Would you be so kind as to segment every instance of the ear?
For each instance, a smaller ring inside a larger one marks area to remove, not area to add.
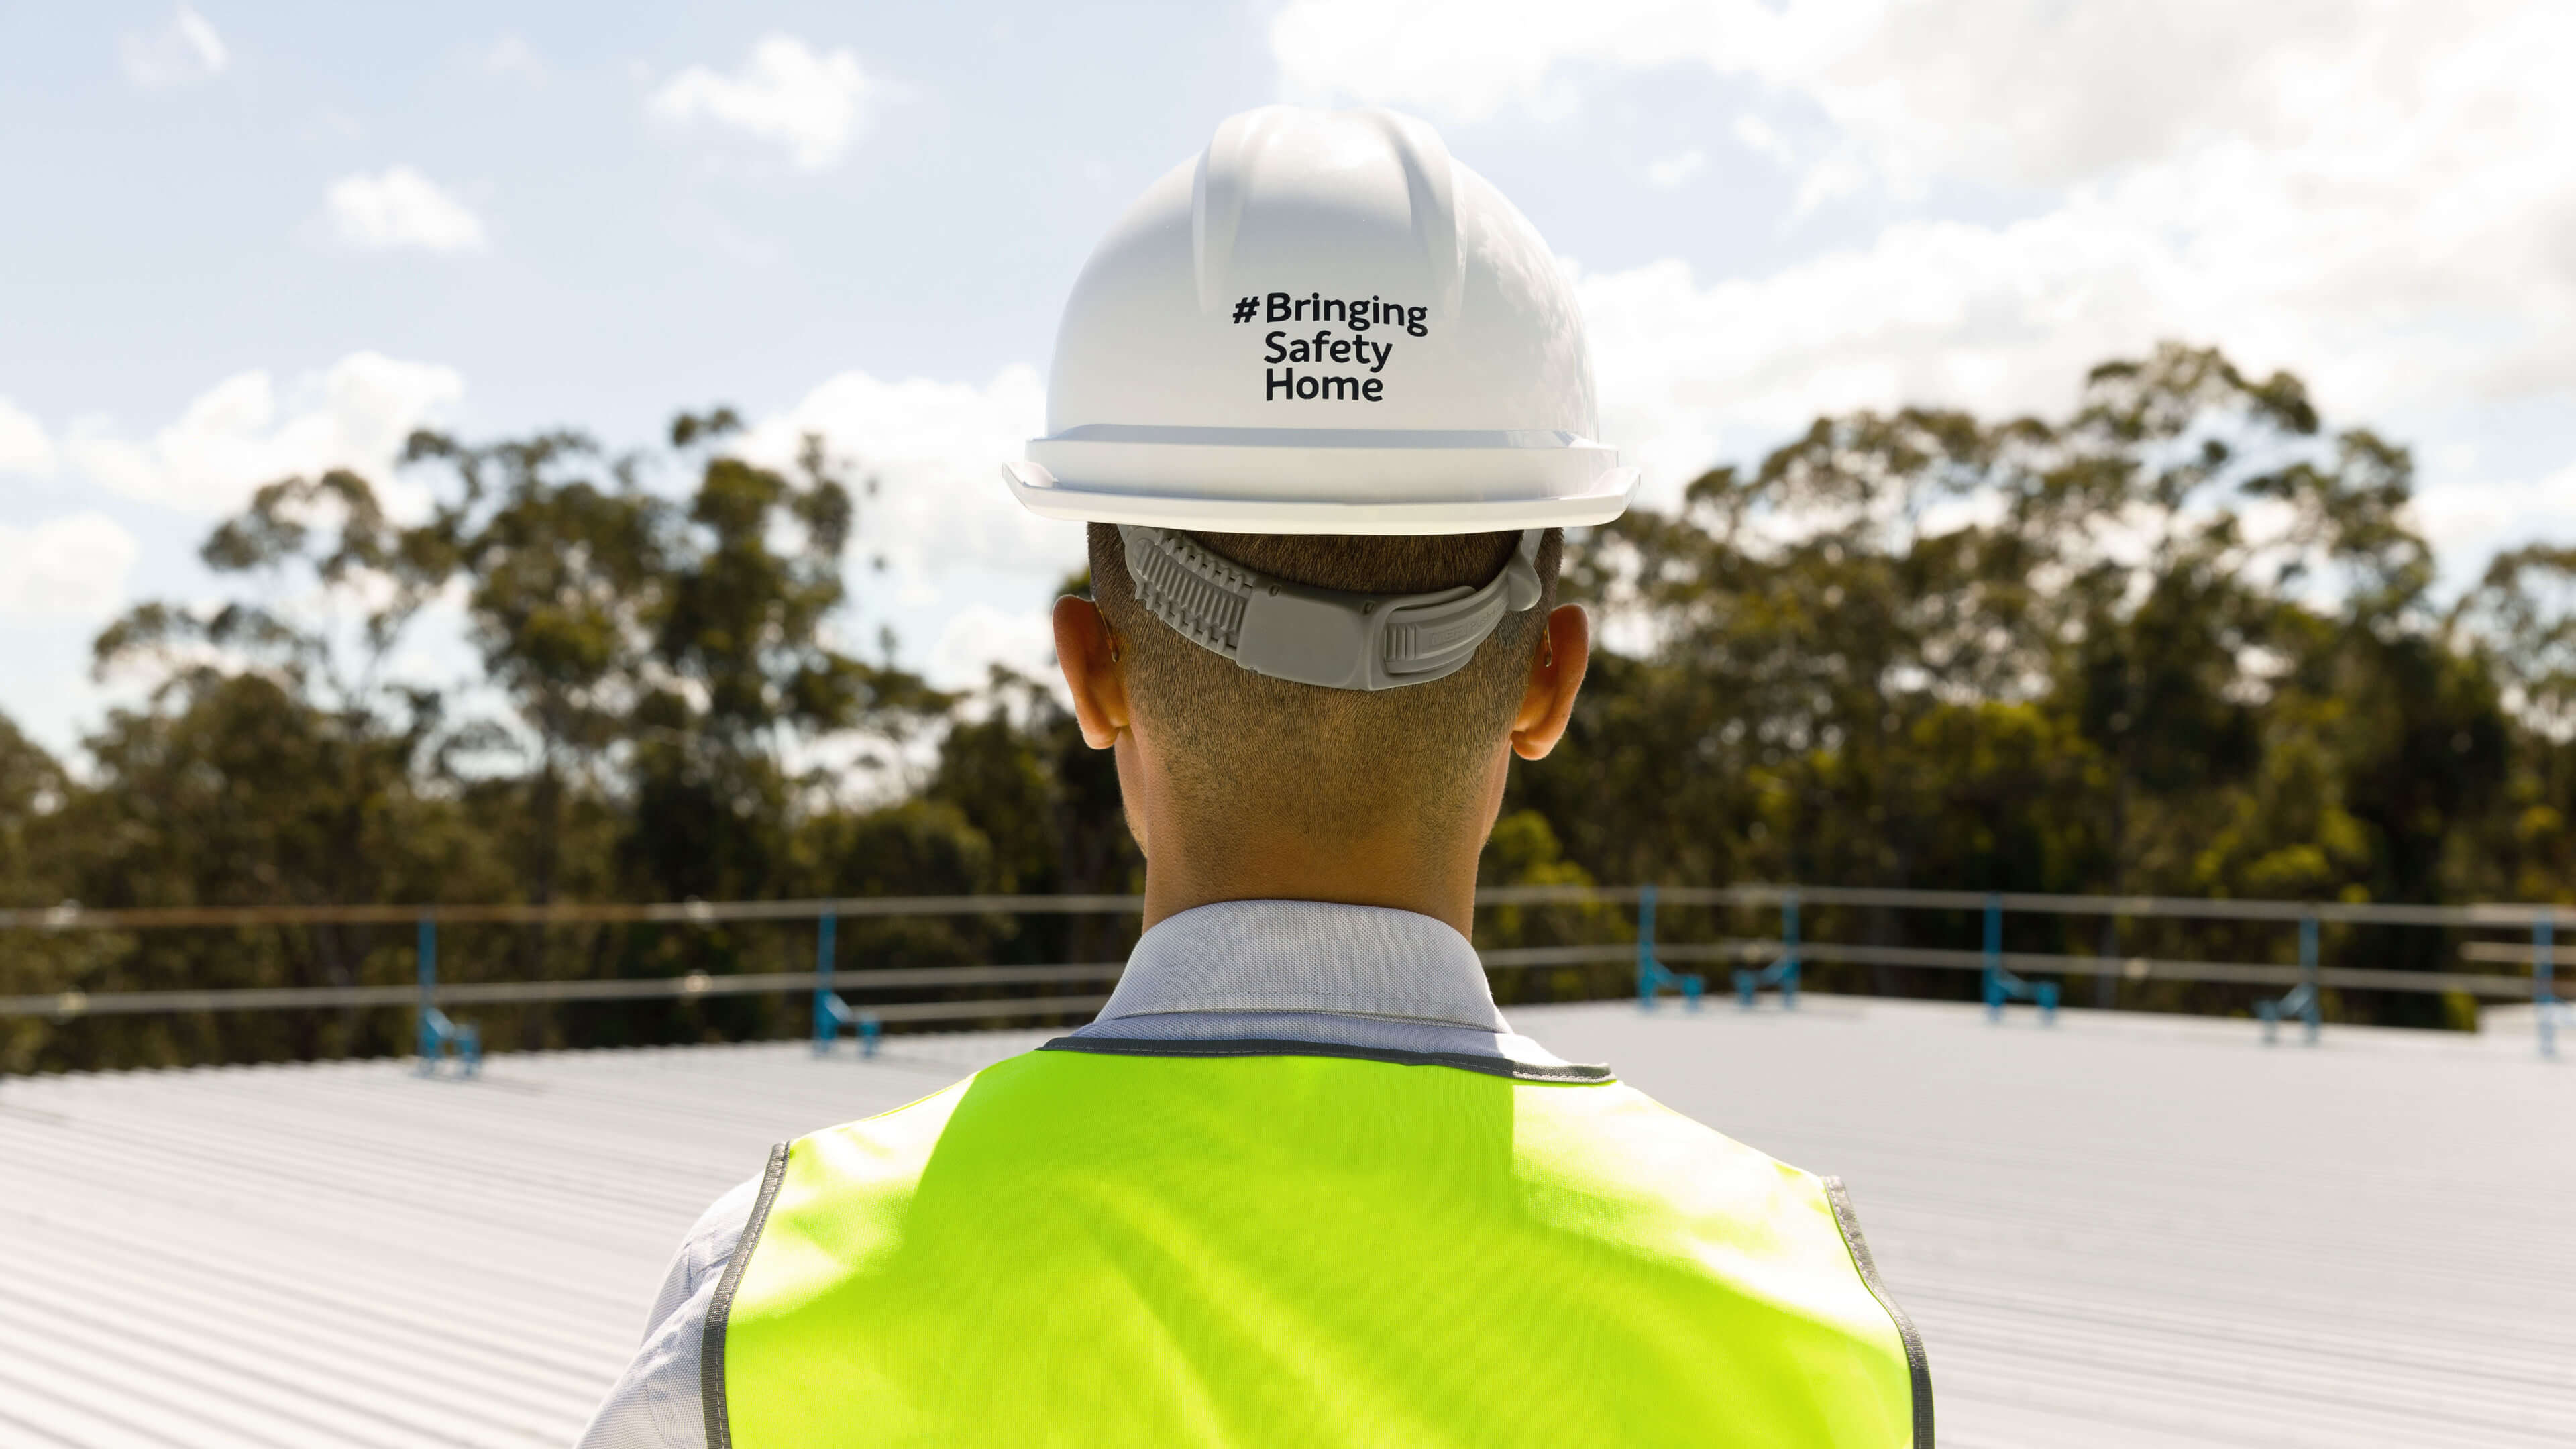
[[[1545,639],[1532,662],[1528,685],[1512,724],[1511,745],[1514,753],[1524,760],[1544,759],[1563,735],[1588,665],[1589,645],[1588,616],[1578,604],[1558,606],[1547,618]]]
[[[1115,635],[1092,601],[1069,595],[1058,599],[1051,615],[1058,662],[1073,700],[1077,721],[1086,745],[1096,749],[1111,749],[1131,723]]]

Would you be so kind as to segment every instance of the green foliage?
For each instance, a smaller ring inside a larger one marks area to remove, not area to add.
[[[148,603],[106,629],[95,647],[100,670],[147,670],[155,682],[147,709],[117,713],[87,745],[93,769],[76,785],[12,731],[0,742],[0,886],[27,900],[76,898],[98,906],[707,898],[990,890],[992,847],[960,808],[896,802],[874,811],[811,807],[832,782],[799,751],[852,731],[898,740],[950,705],[911,676],[839,649],[828,629],[848,601],[840,559],[857,520],[851,492],[810,442],[791,476],[705,449],[738,425],[721,410],[675,423],[673,455],[610,457],[573,432],[474,446],[426,432],[408,441],[405,465],[434,498],[418,523],[390,522],[368,482],[345,472],[270,484],[212,533],[202,553],[216,571],[247,576],[254,598],[303,595],[300,610],[245,599],[206,613]],[[411,971],[408,929],[317,927],[10,943],[10,980],[28,991],[401,983]],[[16,1031],[7,1067],[328,1056],[404,1050],[404,1012],[99,1018]],[[776,969],[798,951],[780,929],[449,928],[444,963],[450,978],[585,977]],[[793,1016],[789,1003],[737,998],[712,1002],[483,1012],[495,1044],[673,1040],[775,1033]],[[386,680],[386,663],[420,613],[451,598],[484,667],[475,686],[442,692]],[[950,931],[923,959],[967,960],[984,942]],[[693,479],[684,497],[645,486],[657,469]]]
[[[2250,378],[2213,351],[2174,347],[2095,368],[2066,417],[1990,420],[1929,408],[1824,418],[1752,467],[1710,470],[1669,514],[1641,509],[1570,546],[1565,590],[1597,609],[1607,639],[1558,754],[1515,775],[1482,868],[1488,884],[1793,881],[1848,885],[2408,901],[2576,896],[2576,548],[2507,552],[2461,598],[2437,605],[2431,552],[2410,524],[2411,459],[2367,429],[2330,430],[2295,377]],[[957,697],[841,644],[869,484],[850,482],[811,441],[791,469],[766,469],[725,450],[741,419],[718,408],[673,420],[667,450],[615,457],[570,431],[477,445],[418,434],[404,465],[430,506],[403,522],[353,473],[277,481],[210,534],[202,555],[241,595],[210,611],[146,603],[101,633],[99,668],[146,675],[148,701],[109,717],[68,772],[0,721],[0,892],[11,904],[224,905],[1130,892],[1142,883],[1109,755],[1089,750],[1047,688],[1005,672]],[[403,982],[411,969],[407,928],[15,934],[0,942],[0,992]],[[328,1056],[407,1050],[404,1011],[14,1022],[0,1029],[0,1069]],[[449,928],[442,949],[451,979],[586,978],[804,969],[810,926]],[[1116,959],[1134,927],[1113,917],[844,920],[842,967]],[[799,1034],[801,999],[749,997],[477,1010],[489,1041],[522,1048]],[[2288,933],[2260,926],[2015,919],[2014,948],[2288,960]],[[1547,905],[1494,909],[1478,922],[1488,949],[1624,941],[1624,911]],[[1971,916],[1811,908],[1809,939],[1973,947]],[[393,677],[400,646],[430,610],[456,610],[481,676],[449,688]],[[2455,962],[2457,940],[2422,931],[2327,932],[2327,959],[2438,971]],[[1618,965],[1499,973],[1506,1001],[1616,993],[1628,980]],[[1825,988],[1965,995],[1967,975],[1812,964]],[[2332,1008],[2347,1017],[2440,1026],[2465,1017],[2443,996],[2344,993]],[[1752,912],[1666,909],[1663,939],[1769,935],[1777,923]],[[2132,1005],[2241,1011],[2245,990],[2140,981],[2116,989]]]
[[[89,743],[92,772],[28,831],[55,889],[90,906],[230,906],[471,897],[472,891],[507,891],[507,876],[473,861],[455,804],[417,790],[410,768],[427,720],[415,714],[397,726],[368,714],[320,708],[268,674],[198,668],[173,682],[150,711],[118,711]],[[397,983],[410,969],[406,937],[384,927],[324,926],[298,931],[155,931],[119,939],[82,935],[53,940],[55,979],[36,989],[96,991]],[[45,1064],[151,1063],[365,1054],[397,1049],[404,1028],[389,1015],[315,1012],[104,1017],[73,1024],[19,1047]],[[434,868],[444,854],[457,871],[442,878]]]
[[[2366,429],[2329,434],[2295,378],[2249,379],[2215,352],[2173,347],[2096,368],[2068,418],[1992,421],[1924,408],[1823,419],[1750,471],[1717,468],[1691,485],[1677,514],[1637,512],[1597,532],[1570,563],[1568,587],[1649,648],[1600,660],[1559,759],[1517,778],[1512,799],[1554,822],[1569,855],[1605,880],[1795,880],[1854,885],[2424,901],[2565,895],[2573,554],[2540,548],[2501,558],[2480,589],[2447,615],[2431,606],[2432,555],[2407,521],[2412,461]],[[2014,922],[2031,949],[2278,957],[2278,932],[2085,938],[2083,923]],[[1973,922],[1850,911],[1820,913],[1819,933],[1876,942],[1973,946]],[[2377,964],[2439,969],[2458,943],[2423,931],[2338,943]],[[2437,998],[2390,995],[2341,1005],[2376,1020],[2433,1021]],[[1966,979],[1876,971],[1877,990],[1965,991]],[[2152,1003],[2242,1007],[2225,993],[2140,994]]]
[[[1481,950],[1599,945],[1634,940],[1633,927],[1623,914],[1602,903],[1562,904],[1503,904],[1479,912],[1474,939]],[[1479,864],[1479,881],[1488,886],[1584,886],[1596,884],[1588,871],[1565,857],[1555,831],[1545,814],[1525,808],[1503,815],[1486,843]],[[1619,992],[1632,977],[1632,967],[1613,962],[1499,969],[1494,975],[1496,998],[1503,1003],[1590,998]]]

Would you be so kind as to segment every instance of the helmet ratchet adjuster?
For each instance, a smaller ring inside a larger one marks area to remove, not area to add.
[[[1543,597],[1535,562],[1543,529],[1526,529],[1502,571],[1486,584],[1405,595],[1368,594],[1325,589],[1278,580],[1225,559],[1175,530],[1123,523],[1118,526],[1137,600],[1147,611],[1191,641],[1255,673],[1330,688],[1376,691],[1440,679],[1464,667],[1506,614],[1527,611]]]

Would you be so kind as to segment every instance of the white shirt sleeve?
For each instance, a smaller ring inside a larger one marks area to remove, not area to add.
[[[701,1351],[707,1314],[720,1281],[746,1227],[757,1198],[761,1179],[753,1178],[725,1193],[693,1225],[672,1261],[656,1299],[640,1348],[577,1440],[577,1449],[707,1449],[700,1380]]]

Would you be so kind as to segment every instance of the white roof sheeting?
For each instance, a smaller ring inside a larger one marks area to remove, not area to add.
[[[1947,1446],[2562,1446],[2576,1442],[2576,1068],[2534,1060],[2530,1042],[2329,1028],[2321,1048],[2259,1047],[2252,1025],[2071,1012],[2045,1032],[2023,1007],[2000,1029],[1957,1006],[1810,997],[1797,1015],[1598,1004],[1515,1010],[1513,1024],[1572,1060],[1608,1060],[1645,1091],[1759,1148],[1847,1181],[1889,1287],[1923,1330]],[[815,1062],[804,1043],[498,1056],[478,1083],[422,1082],[397,1062],[201,1070],[0,1081],[0,1443],[267,1445],[561,1444],[571,1438],[632,1347],[669,1250],[708,1201],[758,1168],[770,1141],[911,1100],[1045,1033],[901,1036],[873,1063]]]

